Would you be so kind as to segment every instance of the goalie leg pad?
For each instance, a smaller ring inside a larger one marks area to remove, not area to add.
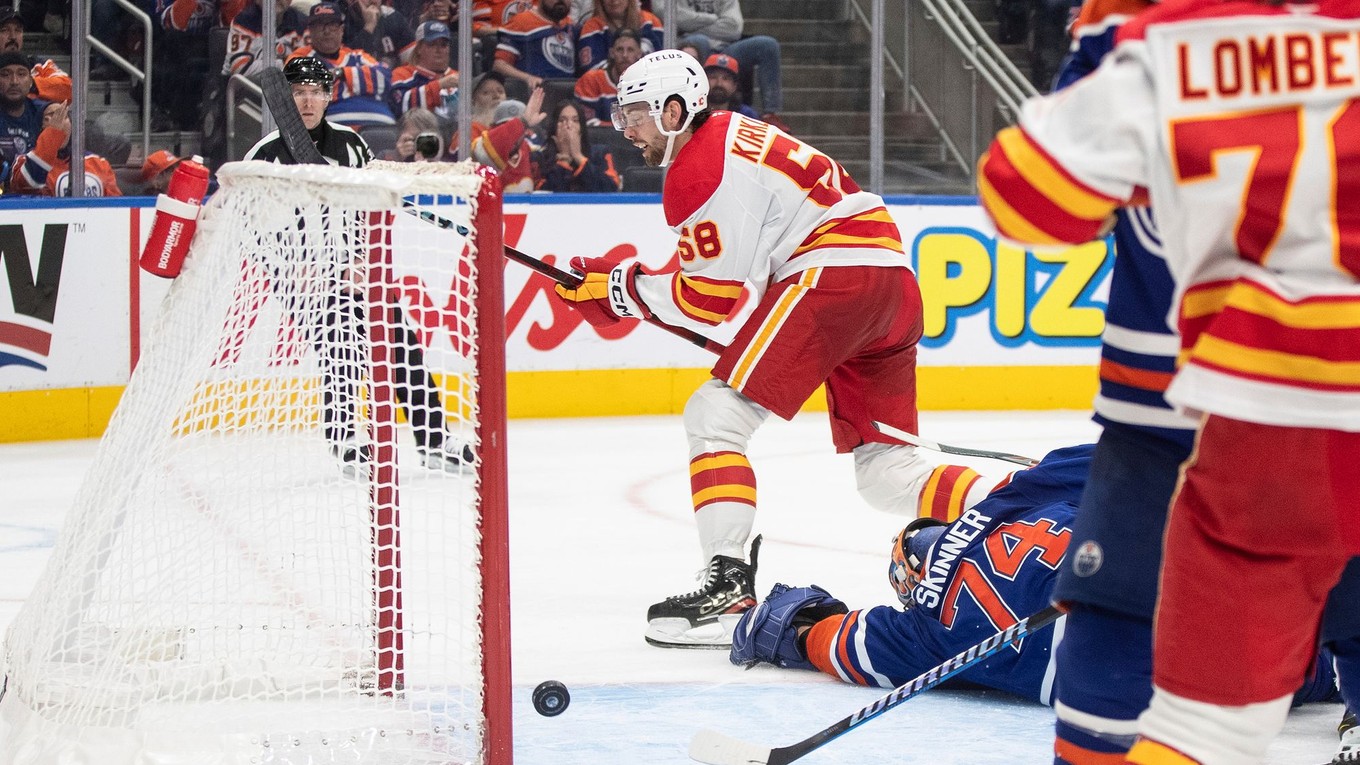
[[[849,613],[845,604],[820,587],[814,586],[794,588],[784,584],[776,584],[762,603],[743,614],[733,634],[730,659],[733,664],[748,667],[764,662],[783,668],[817,670],[798,647],[798,626],[812,624],[827,616]],[[799,612],[805,610],[816,614],[799,619]]]

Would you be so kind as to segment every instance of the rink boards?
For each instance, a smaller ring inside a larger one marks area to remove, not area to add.
[[[922,409],[1087,409],[1094,394],[1102,315],[1112,257],[1105,242],[1054,252],[1033,253],[999,242],[971,197],[891,197],[887,200],[924,293],[924,326],[918,384]],[[101,433],[135,362],[168,283],[139,272],[135,263],[153,214],[150,198],[79,200],[8,200],[0,219],[0,441],[87,437]],[[509,405],[511,417],[675,413],[706,374],[713,357],[647,325],[622,325],[599,332],[548,295],[551,283],[514,263],[505,269]],[[652,270],[674,265],[674,243],[656,195],[508,196],[505,211],[505,243],[561,265],[574,256],[636,257]],[[735,331],[730,324],[704,330],[724,341]],[[422,301],[416,290],[405,290],[407,300]],[[825,408],[819,395],[807,407]]]

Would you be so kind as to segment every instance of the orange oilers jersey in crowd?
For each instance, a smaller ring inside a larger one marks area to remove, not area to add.
[[[40,134],[34,147],[27,153],[18,157],[10,176],[9,193],[19,195],[70,196],[69,157],[60,150],[68,134],[53,128],[45,128]],[[108,161],[96,155],[87,154],[85,160],[84,197],[122,196],[114,172]]]
[[[158,0],[155,4],[157,14],[160,18],[162,26],[165,30],[205,34],[213,28],[229,26],[238,14],[246,5],[246,0]]]
[[[1172,0],[1147,11],[1122,26],[1115,50],[1096,71],[1061,92],[1025,103],[1018,126],[1001,131],[980,164],[979,189],[983,204],[1003,236],[1033,245],[1058,245],[1089,240],[1103,233],[1114,207],[1148,198],[1157,212],[1165,256],[1177,287],[1172,310],[1181,335],[1181,365],[1166,395],[1179,408],[1262,424],[1360,431],[1360,213],[1355,202],[1360,194],[1360,13],[1358,0],[1325,0],[1315,5],[1274,6],[1238,0]]]
[[[577,47],[577,70],[583,72],[608,65],[608,52],[614,40],[615,32],[604,18],[599,16],[593,16],[581,22]],[[662,49],[664,43],[664,28],[660,18],[645,10],[640,12],[640,22],[638,31],[640,47],[643,55]]]
[[[276,54],[273,58],[259,56],[263,49],[262,17],[259,4],[252,4],[241,11],[231,25],[228,36],[227,53],[223,66],[223,75],[240,74],[247,75],[256,73],[267,67],[275,66],[275,59],[284,60],[303,45],[306,34],[306,21],[303,15],[291,7],[285,9],[277,25],[275,42]]]
[[[526,73],[543,78],[574,78],[575,72],[577,29],[568,16],[556,23],[548,20],[535,9],[515,15],[500,31],[499,40],[495,55],[497,60],[506,62]]]
[[[576,81],[574,92],[577,99],[591,111],[586,122],[591,125],[612,125],[611,111],[617,100],[617,84],[612,80],[607,67],[588,71]]]
[[[506,25],[516,14],[533,9],[535,3],[531,0],[475,0],[472,13],[474,34],[480,35],[492,30],[498,30]]]
[[[667,224],[680,235],[677,249],[679,272],[638,277],[637,284],[644,303],[662,318],[716,325],[734,311],[744,283],[749,282],[758,300],[770,284],[815,267],[856,266],[910,267],[897,227],[879,196],[865,191],[831,157],[766,123],[723,111],[715,112],[677,153],[664,183],[663,204]]]
[[[69,102],[72,98],[72,85],[70,76],[51,60],[48,59],[34,65],[31,70],[34,82],[34,88],[38,98],[51,102]]]
[[[455,69],[450,68],[441,73],[411,64],[396,67],[392,74],[391,105],[395,114],[402,114],[414,108],[422,108],[445,113],[445,99],[457,91],[457,85],[442,89],[439,80],[446,75],[457,73]]]

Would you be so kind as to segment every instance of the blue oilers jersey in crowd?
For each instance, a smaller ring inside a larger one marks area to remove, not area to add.
[[[1095,420],[1105,427],[1113,423],[1133,428],[1170,441],[1189,452],[1198,422],[1174,412],[1164,397],[1175,371],[1179,339],[1169,318],[1174,291],[1171,276],[1163,258],[1161,241],[1149,207],[1119,209],[1113,234],[1116,254],[1105,318],[1100,369],[1100,390],[1094,404]],[[1095,69],[1114,46],[1116,33],[1122,23],[1153,3],[1149,0],[1097,0],[1085,3],[1073,27],[1073,47],[1056,80],[1055,89],[1063,89]]]
[[[1017,472],[1009,484],[996,490],[949,525],[929,553],[925,576],[913,592],[917,605],[905,610],[882,606],[820,621],[807,638],[809,659],[815,666],[848,682],[890,688],[906,682],[1049,605],[1058,570],[1071,536],[1070,528],[1089,472],[1092,444],[1053,450],[1035,467]],[[960,681],[997,689],[1049,705],[1054,683],[1053,647],[1061,634],[1061,620],[957,676]]]

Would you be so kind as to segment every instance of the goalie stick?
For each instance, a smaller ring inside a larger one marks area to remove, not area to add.
[[[297,164],[328,164],[311,139],[293,100],[291,86],[280,69],[269,68],[260,73],[260,81],[263,97],[276,124],[280,138],[286,150]]]
[[[1032,458],[1003,452],[957,447],[929,440],[901,429],[874,420],[873,425],[881,433],[911,445],[945,453],[966,456],[995,459],[1029,467],[1037,465],[1039,461]]]
[[[1055,607],[1050,606],[1043,609],[957,655],[905,684],[898,687],[876,701],[805,739],[789,746],[771,748],[739,740],[711,730],[701,730],[692,738],[688,753],[691,759],[710,765],[786,765],[927,690],[938,685],[1052,623],[1063,614]]]

